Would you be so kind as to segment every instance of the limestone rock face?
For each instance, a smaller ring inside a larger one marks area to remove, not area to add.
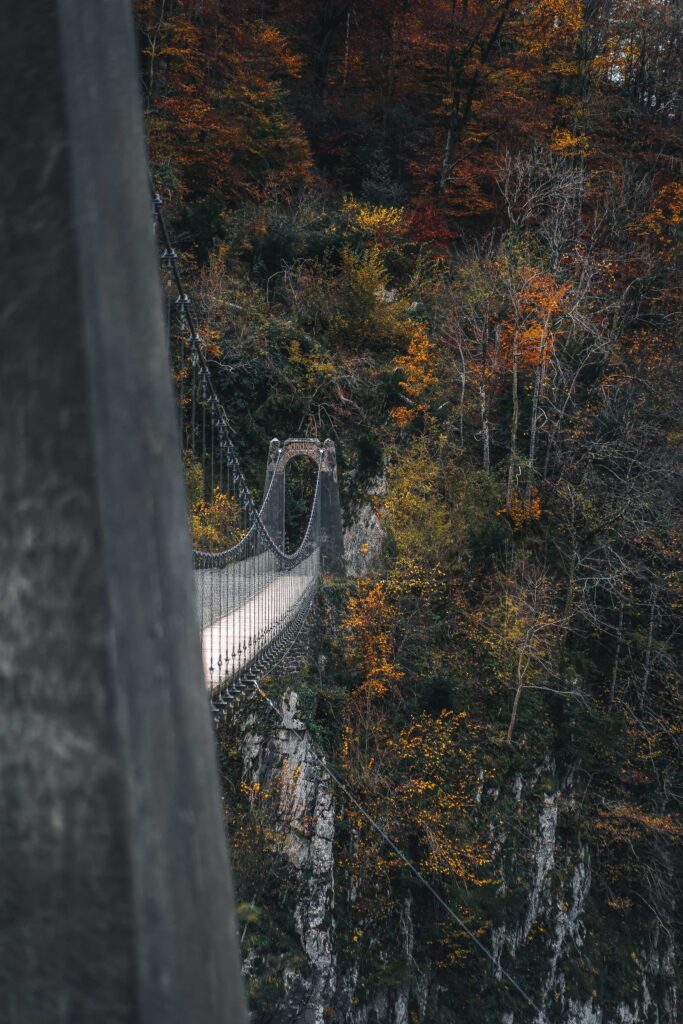
[[[285,978],[287,1002],[282,1019],[303,1024],[323,1024],[325,1011],[333,1000],[336,984],[336,967],[333,943],[334,870],[333,851],[335,808],[333,795],[313,753],[311,738],[298,716],[298,700],[295,692],[289,690],[282,704],[285,725],[274,728],[266,738],[250,727],[244,734],[243,749],[244,777],[252,786],[256,782],[261,789],[275,787],[279,797],[272,824],[282,833],[282,852],[291,865],[297,890],[294,924],[307,964],[306,971],[287,970]]]
[[[386,492],[386,480],[382,474],[368,489],[368,499],[359,509],[351,525],[344,530],[344,551],[347,575],[353,577],[362,577],[372,575],[381,569],[385,535],[372,500]]]
[[[414,895],[396,897],[395,927],[373,948],[373,962],[343,954],[343,936],[335,924],[335,908],[355,905],[355,883],[340,871],[335,895],[335,796],[319,771],[311,738],[302,725],[296,693],[289,691],[281,707],[291,731],[278,727],[265,737],[252,728],[245,733],[243,747],[245,778],[265,786],[279,774],[282,782],[275,819],[296,887],[294,926],[307,966],[285,973],[286,1000],[275,1019],[278,1024],[324,1024],[329,1020],[352,1024],[424,1024],[438,1020],[445,990],[424,948],[417,945],[421,909]],[[518,853],[510,836],[497,836],[501,899],[513,885],[523,859],[529,884],[525,902],[511,922],[496,926],[484,937],[496,960],[515,974],[515,963],[533,945],[536,968],[535,993],[563,1024],[669,1024],[681,1018],[676,979],[677,946],[671,921],[633,936],[631,959],[637,958],[641,981],[624,987],[624,998],[607,1009],[587,981],[578,988],[587,994],[577,996],[576,971],[588,978],[599,975],[604,965],[591,963],[591,891],[595,872],[590,848],[578,833],[568,836],[560,827],[562,813],[576,808],[581,796],[572,773],[561,778],[554,763],[549,758],[507,786],[483,794],[483,799],[511,800],[525,812],[525,849]],[[481,1024],[519,1024],[532,1018],[513,1005]],[[380,972],[398,961],[404,971],[390,983],[368,980],[368,971]],[[503,974],[479,957],[475,969],[494,974],[505,988]]]

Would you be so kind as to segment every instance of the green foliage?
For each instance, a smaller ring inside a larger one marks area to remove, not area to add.
[[[452,558],[454,538],[451,512],[444,497],[441,482],[441,467],[433,460],[427,438],[418,438],[407,447],[399,450],[387,469],[387,495],[383,502],[383,522],[392,539],[397,558],[404,560],[415,560],[428,566],[435,566]]]

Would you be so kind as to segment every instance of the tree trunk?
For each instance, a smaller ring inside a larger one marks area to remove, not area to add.
[[[464,405],[466,390],[466,366],[465,359],[461,343],[458,340],[458,351],[460,359],[460,391],[459,414],[459,431],[461,449],[464,444]]]
[[[507,744],[511,744],[514,729],[518,713],[519,705],[524,683],[521,669],[522,653],[520,650],[517,663],[516,676],[516,688],[511,715],[506,737]]]
[[[512,0],[503,0],[502,8],[488,40],[484,41],[479,33],[471,40],[460,53],[456,64],[452,46],[449,52],[448,65],[452,69],[451,90],[451,106],[439,184],[440,190],[444,192],[454,165],[453,152],[468,125],[472,112],[473,102],[477,89],[483,65],[486,65],[496,44],[511,7]],[[464,73],[467,61],[477,49],[479,54],[478,65],[465,87]],[[465,4],[462,13],[467,13]],[[456,6],[452,5],[452,16]]]
[[[644,671],[639,700],[640,707],[643,707],[647,694],[652,664],[652,654],[654,623],[658,591],[657,586],[653,584],[651,588],[650,611],[647,640],[646,645]]]
[[[453,131],[453,125],[449,124],[446,137],[445,148],[439,184],[439,188],[443,191],[449,179],[452,163]]]
[[[543,339],[539,348],[538,359],[535,375],[530,428],[529,453],[529,463],[527,476],[526,497],[526,505],[530,505],[532,481],[534,476],[534,469],[536,442],[537,437],[539,404],[545,376],[545,354],[547,346],[548,324],[544,325]]]
[[[482,428],[482,461],[484,472],[488,475],[490,471],[490,435],[487,408],[486,393],[484,384],[480,383],[479,391]]]
[[[609,702],[609,709],[611,710],[613,706],[616,690],[616,684],[618,676],[623,630],[624,609],[623,602],[620,607],[617,635],[615,654],[611,680]]]
[[[490,433],[488,417],[488,402],[486,376],[486,370],[488,358],[488,352],[487,331],[485,331],[482,347],[479,388],[480,410],[482,426],[482,451],[483,469],[488,476],[490,470]]]
[[[517,438],[519,419],[518,370],[517,331],[513,334],[512,361],[512,394],[513,410],[510,435],[510,455],[506,499],[506,505],[508,512],[511,507],[514,477],[517,466]]]
[[[349,61],[350,43],[350,29],[351,11],[348,9],[346,17],[346,25],[345,46],[344,59],[343,82],[343,91],[347,90],[346,89]]]
[[[345,21],[350,4],[343,4],[341,9],[336,9],[335,0],[327,0],[322,6],[320,12],[313,65],[313,78],[314,90],[319,99],[324,100],[327,89],[331,49],[335,34],[339,26]]]

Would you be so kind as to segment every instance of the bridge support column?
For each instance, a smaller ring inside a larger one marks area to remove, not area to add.
[[[280,440],[275,438],[270,441],[264,488],[264,496],[270,492],[269,500],[264,509],[263,518],[264,524],[270,536],[280,548],[284,548],[285,538],[285,478],[284,469],[277,469],[281,448]]]
[[[322,572],[328,575],[342,578],[345,574],[344,550],[341,509],[336,460],[336,449],[333,441],[329,439],[323,443],[320,508],[321,520],[321,548]]]
[[[0,167],[0,250],[5,254],[0,309],[3,325],[0,359],[0,1003],[3,1024],[229,1024],[244,1022],[235,926],[211,729],[201,666],[179,445],[164,337],[148,187],[130,0],[38,0],[6,5],[0,41],[0,120],[6,145]]]

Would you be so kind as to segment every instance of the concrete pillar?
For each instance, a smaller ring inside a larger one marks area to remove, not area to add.
[[[345,576],[344,549],[341,510],[336,460],[336,451],[334,442],[328,438],[323,445],[321,488],[321,545],[322,571],[327,575],[341,577]]]
[[[5,5],[1,38],[0,251],[4,254],[0,299],[0,382],[0,1015],[5,1024],[240,1024],[245,1018],[212,731],[202,678],[177,425],[166,354],[147,180],[134,36],[129,0],[38,0]]]
[[[280,548],[284,548],[285,536],[285,474],[283,468],[276,470],[281,450],[279,439],[275,438],[270,441],[264,486],[264,496],[270,492],[270,496],[267,504],[263,510],[263,522],[270,536]]]

